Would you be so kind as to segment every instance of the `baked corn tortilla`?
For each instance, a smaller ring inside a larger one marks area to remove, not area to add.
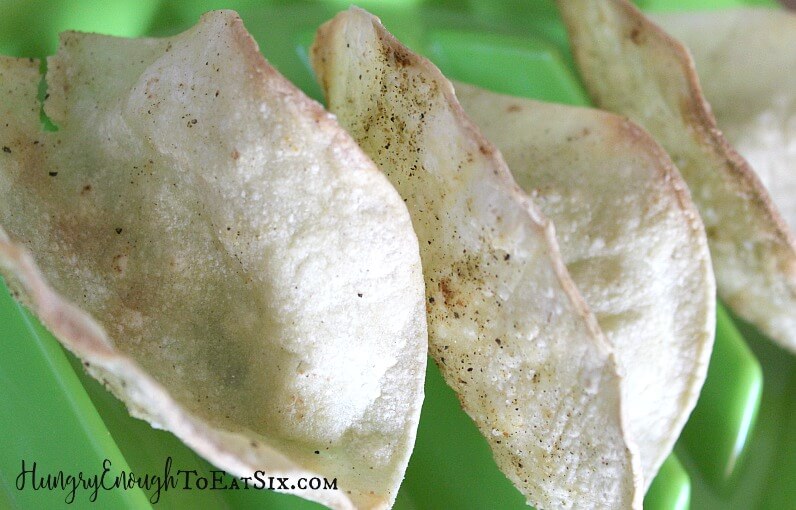
[[[654,24],[626,0],[558,0],[558,5],[567,26],[574,55],[582,77],[597,106],[624,114],[640,124],[667,150],[688,184],[705,226],[717,281],[718,294],[738,315],[754,324],[785,348],[796,353],[796,241],[761,182],[747,162],[728,143],[720,131],[700,88],[693,62],[684,46]]]
[[[498,94],[457,82],[456,94],[467,114],[502,153],[517,182],[555,225],[564,262],[617,356],[624,373],[622,389],[629,419],[629,432],[639,448],[645,486],[649,485],[672,448],[699,396],[711,354],[715,327],[715,285],[704,229],[681,176],[663,149],[641,128],[628,119],[600,110],[545,103]]]
[[[796,13],[778,9],[754,8],[738,8],[703,12],[659,14],[653,16],[652,20],[685,45],[693,57],[702,88],[721,131],[734,148],[751,164],[792,232],[796,229]]]
[[[461,403],[489,443],[499,467],[535,508],[641,508],[642,492],[637,450],[627,434],[615,357],[566,270],[557,245],[552,224],[517,186],[498,151],[466,116],[455,98],[452,86],[431,63],[408,50],[385,29],[376,17],[354,7],[321,26],[311,49],[311,60],[332,112],[387,175],[406,202],[419,240],[426,284],[430,350],[448,384],[456,391]]]
[[[387,180],[327,112],[277,73],[263,58],[235,12],[207,13],[196,27],[172,38],[131,40],[76,33],[63,33],[58,54],[49,60],[47,113],[59,130],[45,133],[39,123],[38,61],[0,58],[0,86],[6,96],[0,108],[0,268],[14,291],[66,347],[82,359],[89,372],[126,403],[131,413],[171,432],[217,466],[242,477],[260,469],[266,476],[299,477],[321,476],[337,480],[338,490],[288,490],[336,509],[391,507],[414,443],[422,399],[427,347],[423,283],[417,242],[406,207]]]

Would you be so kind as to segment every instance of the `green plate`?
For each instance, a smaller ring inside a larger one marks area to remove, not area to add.
[[[193,470],[210,478],[214,468],[169,434],[128,416],[124,406],[84,373],[79,363],[11,298],[0,281],[0,396],[4,405],[0,418],[0,508],[240,508],[305,509],[321,507],[292,496],[256,490],[153,490],[139,489],[100,491],[91,502],[91,490],[78,489],[69,505],[69,490],[33,490],[29,481],[19,490],[23,460],[27,470],[37,463],[37,473],[100,474],[107,458],[112,473],[162,474],[167,457],[171,457],[173,469]],[[796,387],[796,360],[719,307],[716,344],[703,394],[677,445],[648,492],[644,508],[658,510],[701,509],[796,509]],[[387,27],[412,48],[429,57],[450,77],[506,93],[571,104],[589,104],[575,73],[565,34],[551,1],[373,0],[358,3],[381,17]],[[153,0],[80,1],[0,0],[0,53],[40,57],[55,52],[58,31],[74,29],[128,36],[173,34],[195,23],[201,13],[214,8],[236,8],[271,62],[312,97],[321,97],[307,65],[306,50],[317,26],[350,3],[342,0],[304,2],[239,0],[184,2]],[[432,362],[427,373],[426,399],[415,449],[395,509],[438,509],[526,508],[523,499],[494,465],[489,449]],[[757,4],[773,6],[771,1],[713,0],[645,0],[637,3],[648,10],[677,10]]]

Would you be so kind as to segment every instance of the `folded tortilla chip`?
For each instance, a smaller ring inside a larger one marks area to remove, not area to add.
[[[558,0],[558,5],[568,29],[576,62],[593,100],[601,107],[627,115],[647,129],[669,153],[688,184],[706,229],[720,296],[737,314],[753,323],[787,349],[796,352],[796,241],[759,179],[749,165],[727,142],[717,127],[709,106],[702,94],[693,63],[685,47],[654,24],[627,0]]]
[[[0,58],[0,86],[6,95],[0,108],[0,266],[11,287],[68,349],[80,356],[89,372],[126,403],[132,414],[172,432],[214,464],[239,476],[307,477],[337,479],[338,491],[291,487],[288,491],[337,509],[389,507],[394,500],[414,442],[421,404],[426,352],[425,304],[418,246],[405,205],[382,174],[322,107],[302,94],[266,62],[234,12],[207,13],[196,27],[173,38],[129,40],[77,33],[64,33],[58,54],[49,60],[47,113],[59,128],[57,132],[43,132],[39,123],[38,62]]]
[[[550,104],[496,94],[464,84],[456,84],[457,97],[468,115],[500,150],[517,181],[555,226],[561,252],[568,269],[616,354],[625,375],[621,383],[629,420],[629,432],[639,448],[645,485],[649,484],[671,450],[697,400],[705,378],[712,349],[715,325],[715,287],[704,229],[681,176],[663,149],[644,130],[625,118],[597,110]]]
[[[327,97],[330,108],[392,181],[406,201],[420,242],[428,302],[430,350],[448,384],[457,392],[463,407],[489,442],[499,467],[536,508],[641,508],[640,469],[635,447],[626,436],[615,358],[563,265],[551,224],[517,186],[499,153],[467,118],[455,98],[452,87],[437,68],[399,43],[372,15],[353,7],[321,27],[311,51],[312,62]]]
[[[694,60],[700,83],[721,131],[734,148],[749,162],[765,186],[792,232],[796,229],[796,13],[777,9],[755,8],[740,8],[700,12],[657,14],[651,19],[687,46]]]

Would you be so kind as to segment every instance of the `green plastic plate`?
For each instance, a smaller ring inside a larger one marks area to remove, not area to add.
[[[90,490],[77,489],[71,505],[69,491],[25,488],[18,489],[23,460],[27,470],[36,462],[38,473],[100,474],[107,459],[111,473],[162,474],[168,456],[174,469],[194,470],[210,478],[214,468],[171,435],[130,417],[122,405],[84,372],[78,360],[64,350],[38,322],[16,304],[0,282],[0,508],[88,508],[147,509],[157,506],[170,509],[225,508],[308,509],[321,507],[289,495],[253,490],[184,490],[180,487],[159,492],[139,488],[100,491],[92,502]],[[796,369],[796,359],[774,346],[753,329],[719,307],[716,344],[702,396],[678,443],[645,497],[645,509],[656,510],[709,509],[796,509]],[[496,2],[456,0],[368,1],[357,3],[380,16],[388,28],[411,47],[432,59],[448,76],[502,92],[562,103],[586,105],[589,101],[574,71],[565,33],[550,0],[515,0]],[[312,97],[321,97],[307,65],[306,50],[318,25],[349,5],[347,1],[292,2],[243,0],[180,2],[153,0],[80,1],[0,0],[0,54],[41,57],[55,52],[58,31],[73,29],[126,36],[169,35],[191,26],[206,9],[236,8],[269,60]],[[526,509],[523,499],[494,465],[489,449],[431,362],[427,374],[426,397],[416,446],[395,509],[451,509]],[[773,6],[768,0],[645,0],[637,3],[647,10],[681,10],[757,4]]]

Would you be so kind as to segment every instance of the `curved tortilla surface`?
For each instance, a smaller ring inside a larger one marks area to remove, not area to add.
[[[282,77],[266,61],[234,12],[207,13],[196,27],[172,38],[131,40],[77,33],[62,34],[60,51],[49,60],[47,113],[59,130],[45,133],[39,125],[37,61],[0,59],[0,86],[10,99],[2,102],[0,181],[0,268],[15,290],[65,346],[82,358],[87,370],[127,404],[132,414],[170,431],[216,465],[241,477],[260,469],[268,476],[337,478],[339,490],[289,490],[334,508],[387,508],[393,503],[413,446],[423,394],[427,344],[424,294],[418,246],[405,205],[386,179],[331,116]]]

